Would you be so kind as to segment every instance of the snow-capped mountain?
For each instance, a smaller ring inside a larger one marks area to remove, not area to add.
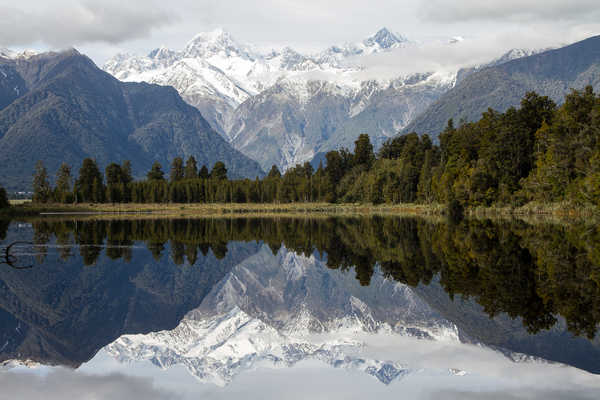
[[[324,262],[313,256],[305,257],[282,248],[275,257],[266,245],[260,251],[237,266],[219,283],[196,310],[190,311],[175,330],[151,333],[146,335],[125,335],[103,349],[121,362],[148,360],[162,369],[181,364],[202,381],[224,386],[242,372],[260,366],[275,368],[290,367],[303,360],[317,360],[336,368],[346,368],[370,374],[384,384],[389,384],[419,370],[402,362],[365,356],[362,352],[365,337],[377,335],[400,335],[430,340],[459,341],[457,327],[442,318],[406,286],[386,280],[379,276],[374,279],[370,288],[361,287],[351,274],[341,274],[328,268]],[[450,375],[463,375],[467,372],[448,367],[444,372]]]
[[[392,78],[376,79],[366,77],[365,71],[372,67],[374,55],[393,52],[400,57],[409,55],[403,51],[422,45],[384,28],[360,42],[331,47],[315,54],[302,54],[289,47],[262,53],[250,45],[240,43],[222,29],[198,34],[179,51],[160,47],[143,56],[124,54],[117,55],[105,64],[104,69],[119,79],[127,81],[144,81],[175,87],[186,101],[198,108],[213,127],[238,150],[259,162],[264,170],[269,170],[273,163],[283,170],[312,159],[317,154],[344,146],[351,147],[359,133],[369,133],[374,140],[376,146],[386,139],[395,135],[441,96],[455,85],[458,77],[465,75],[472,70],[463,70],[460,76],[457,71],[424,71],[407,75],[400,72]],[[519,49],[494,61],[499,63],[530,54]],[[458,37],[447,41],[445,45],[452,45],[464,39]]]
[[[219,29],[211,32],[198,34],[180,51],[175,51],[162,47],[154,50],[146,56],[138,56],[127,54],[117,55],[105,64],[104,69],[119,79],[126,81],[145,81],[158,84],[174,86],[189,103],[199,108],[216,130],[227,137],[227,123],[235,108],[248,99],[273,85],[279,79],[285,77],[293,77],[307,73],[320,72],[334,76],[348,69],[328,63],[320,63],[289,48],[263,54],[246,45],[238,43],[229,33]]]
[[[403,36],[395,33],[384,27],[373,35],[359,43],[347,43],[342,46],[331,46],[315,57],[321,62],[329,62],[333,64],[340,62],[349,57],[374,54],[380,52],[384,52],[409,46],[416,44]]]
[[[432,74],[416,74],[389,81],[363,81],[356,87],[349,87],[335,82],[315,81],[282,80],[261,93],[249,99],[239,106],[231,120],[229,134],[232,145],[257,162],[267,171],[273,163],[284,169],[313,159],[316,154],[343,147],[352,148],[354,142],[360,133],[368,132],[376,145],[393,136],[425,108],[453,85],[454,75]]]
[[[460,69],[457,74],[456,84],[469,75],[480,70],[484,68],[497,66],[514,60],[522,58],[527,57],[547,51],[552,49],[551,48],[537,49],[513,48],[508,51],[500,56],[487,63],[467,68]]]
[[[384,52],[396,51],[417,44],[385,28],[361,42],[329,47],[318,54],[302,54],[289,47],[268,52],[260,52],[249,45],[241,44],[222,29],[196,35],[180,52],[161,47],[151,51],[146,57],[120,53],[105,64],[104,69],[119,79],[127,81],[144,81],[175,87],[186,101],[198,108],[215,129],[242,152],[261,161],[262,168],[268,170],[274,163],[284,170],[296,164],[311,160],[314,154],[341,146],[350,146],[358,134],[367,131],[374,137],[390,137],[407,124],[414,114],[418,113],[452,85],[453,78],[436,81],[437,74],[429,74],[429,81],[424,85],[422,79],[404,76],[394,80],[364,81],[359,74],[365,68],[361,63],[362,57]],[[384,95],[398,98],[390,101],[403,105],[398,108],[386,109],[385,117],[375,122],[373,113],[361,118],[370,121],[367,125],[354,121],[361,112],[376,108],[374,101]],[[252,115],[252,121],[248,120],[248,114],[257,107],[261,108],[260,116]],[[422,94],[413,95],[406,92],[407,86]],[[288,109],[299,114],[292,116]]]
[[[39,52],[32,50],[26,50],[19,52],[4,48],[0,48],[0,58],[11,59],[15,60],[16,59],[26,59],[39,54]]]

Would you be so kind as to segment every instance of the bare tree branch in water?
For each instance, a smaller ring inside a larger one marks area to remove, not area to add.
[[[4,250],[4,260],[0,261],[0,264],[6,264],[12,268],[18,270],[29,269],[33,267],[33,265],[25,266],[17,266],[18,258],[10,253],[12,247],[18,244],[22,244],[33,245],[33,243],[29,242],[20,241],[16,241],[7,246]]]

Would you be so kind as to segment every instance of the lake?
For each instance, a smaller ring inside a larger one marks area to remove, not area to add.
[[[597,398],[600,388],[600,228],[591,222],[563,223],[540,221],[471,219],[451,223],[442,218],[359,217],[265,218],[255,217],[167,219],[63,216],[0,222],[0,380],[4,395],[55,398],[84,396],[92,388],[110,397],[165,398],[365,398],[498,398]]]

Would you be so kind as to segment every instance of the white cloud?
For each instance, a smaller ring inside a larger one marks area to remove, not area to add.
[[[151,379],[128,376],[123,374],[92,375],[64,369],[56,369],[45,375],[39,375],[29,372],[0,372],[0,400],[16,399],[23,400],[36,399],[55,400],[78,399],[102,399],[129,400],[133,399],[160,400],[178,399],[179,397],[169,392],[155,387]]]
[[[316,51],[333,44],[358,41],[385,26],[415,40],[443,39],[458,35],[474,39],[451,54],[442,49],[437,58],[435,45],[399,60],[391,56],[381,56],[380,60],[391,64],[381,69],[415,70],[408,64],[414,60],[414,65],[436,65],[447,62],[463,64],[462,58],[471,58],[470,64],[488,60],[513,47],[538,48],[571,43],[600,33],[600,7],[597,0],[485,0],[372,0],[367,3],[362,0],[218,0],[171,0],[167,2],[158,0],[54,0],[50,3],[46,0],[0,0],[0,45],[20,49],[29,47],[47,49],[75,46],[101,64],[117,52],[125,51],[144,54],[161,45],[180,50],[196,33],[223,27],[241,41],[254,44],[262,48],[289,45],[301,51]]]
[[[482,0],[430,0],[422,3],[418,12],[422,18],[442,22],[474,21],[499,20],[503,21],[512,20],[522,21],[543,20],[552,23],[559,21],[572,21],[576,22],[597,20],[600,13],[600,7],[597,0],[571,0],[567,1],[561,0]]]
[[[50,2],[25,1],[0,4],[0,14],[2,18],[0,25],[0,44],[14,46],[29,45],[33,43],[43,43],[50,46],[63,47],[94,42],[117,43],[148,36],[153,29],[175,21],[174,16],[169,12],[155,6],[155,0],[145,1],[145,8],[138,3],[110,0],[101,2],[89,0],[61,0]]]

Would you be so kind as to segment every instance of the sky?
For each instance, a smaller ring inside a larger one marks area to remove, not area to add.
[[[301,51],[316,51],[330,45],[361,40],[384,26],[413,40],[421,41],[458,36],[472,39],[471,45],[464,52],[464,57],[473,59],[489,57],[491,48],[497,52],[515,47],[528,48],[555,47],[600,34],[600,3],[596,0],[403,0],[327,0],[168,0],[18,0],[0,0],[0,46],[17,50],[30,49],[45,50],[75,47],[100,64],[120,51],[144,54],[161,45],[180,50],[196,33],[222,27],[240,41],[267,48],[289,45]]]

